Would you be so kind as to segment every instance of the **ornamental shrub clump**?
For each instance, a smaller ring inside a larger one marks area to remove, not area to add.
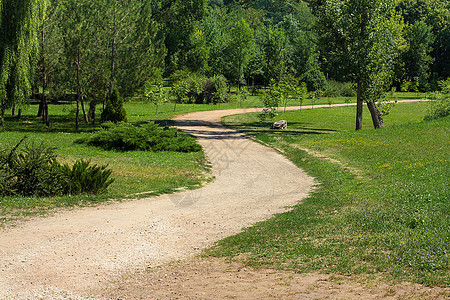
[[[12,150],[4,150],[0,151],[0,196],[45,196],[87,194],[98,194],[106,191],[108,187],[113,181],[111,177],[111,171],[104,166],[91,165],[89,161],[77,161],[73,166],[58,163],[53,148],[41,144],[37,145],[33,143],[21,145],[25,139],[24,137]]]
[[[133,150],[152,151],[156,152],[161,151],[188,152],[194,152],[201,151],[201,147],[192,136],[184,133],[175,128],[162,128],[153,122],[140,126],[135,126],[131,124],[125,123],[114,124],[110,122],[103,124],[104,128],[92,136],[86,139],[81,139],[76,142],[81,143],[85,143],[89,145],[100,147],[107,150],[131,151]]]
[[[126,112],[123,106],[123,100],[119,93],[119,92],[116,87],[107,102],[104,110],[103,111],[101,115],[101,121],[104,122],[110,121],[115,123],[122,122],[126,122],[127,120],[126,116]]]

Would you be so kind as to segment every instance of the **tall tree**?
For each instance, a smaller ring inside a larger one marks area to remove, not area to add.
[[[56,95],[54,81],[58,76],[58,69],[61,69],[61,65],[63,56],[63,47],[61,47],[62,42],[61,29],[58,22],[58,19],[61,7],[56,0],[52,0],[48,2],[46,13],[42,20],[39,30],[40,50],[38,62],[36,70],[35,89],[39,91],[40,103],[37,116],[42,118],[43,123],[49,126],[48,97],[49,94]]]
[[[409,46],[407,51],[404,54],[404,60],[406,65],[407,79],[412,80],[418,77],[420,87],[427,90],[430,67],[434,59],[431,57],[432,45],[434,41],[434,37],[431,31],[433,29],[423,21],[417,21],[408,28],[406,37]]]
[[[1,112],[0,121],[0,125],[3,125],[5,110],[14,105],[21,106],[25,104],[31,94],[34,69],[39,49],[38,28],[46,7],[47,0],[2,0],[0,3],[0,108]]]
[[[86,122],[88,122],[88,116],[85,107],[85,100],[88,95],[92,95],[97,88],[96,84],[101,85],[102,74],[99,71],[98,64],[96,64],[94,54],[92,50],[92,44],[95,39],[92,23],[92,12],[88,1],[74,0],[66,0],[60,4],[62,12],[60,16],[59,23],[62,29],[65,61],[64,67],[66,71],[65,74],[65,87],[75,94],[76,105],[75,122],[76,130],[79,130],[79,119],[80,105]]]
[[[279,82],[282,76],[285,72],[286,66],[286,37],[283,28],[275,27],[270,24],[267,26],[262,28],[259,41],[260,45],[265,57],[265,68],[264,73],[266,77],[266,83],[268,83],[272,80]]]
[[[391,70],[396,54],[396,46],[397,40],[394,34],[395,23],[397,19],[393,17],[394,0],[326,0],[318,4],[320,9],[316,10],[319,28],[322,34],[322,44],[329,58],[338,62],[341,70],[347,74],[348,78],[357,84],[357,99],[356,130],[361,130],[362,123],[363,102],[366,102],[372,117],[374,128],[380,128],[382,124],[381,114],[377,108],[375,103],[381,96],[390,80]]]
[[[249,61],[250,55],[250,51],[254,45],[254,31],[244,19],[241,19],[235,26],[231,28],[230,36],[230,40],[227,51],[229,56],[228,56],[232,72],[234,81],[236,82],[239,88],[244,75],[244,71]]]
[[[170,75],[175,71],[187,67],[186,55],[191,49],[196,47],[191,43],[196,41],[191,37],[198,22],[204,17],[206,10],[206,0],[162,0],[160,7],[155,15],[159,23],[164,26],[165,45],[167,49],[167,56],[165,57],[166,75]]]

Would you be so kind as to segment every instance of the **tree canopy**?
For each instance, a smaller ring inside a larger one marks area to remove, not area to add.
[[[267,85],[272,81],[278,82],[288,75],[306,84],[309,91],[326,89],[329,81],[352,82],[358,87],[358,108],[356,128],[360,130],[361,102],[367,102],[376,128],[381,126],[382,119],[374,103],[391,86],[427,91],[439,88],[438,82],[449,77],[450,8],[448,0],[360,0],[283,0],[277,1],[255,0],[113,0],[77,0],[0,0],[0,104],[3,117],[6,109],[25,106],[31,94],[40,94],[43,117],[48,120],[45,109],[47,99],[66,97],[77,101],[77,115],[80,108],[86,121],[95,121],[95,106],[102,102],[104,108],[115,87],[126,98],[141,92],[148,82],[190,73],[205,77],[224,76],[231,83],[239,85]]]

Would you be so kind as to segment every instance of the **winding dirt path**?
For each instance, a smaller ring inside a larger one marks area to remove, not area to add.
[[[109,299],[111,295],[105,294],[104,287],[112,287],[127,274],[198,254],[200,250],[211,245],[215,241],[238,232],[244,227],[268,218],[303,199],[313,187],[313,179],[305,174],[292,163],[273,150],[247,139],[241,134],[225,128],[220,123],[220,118],[225,115],[254,111],[254,109],[226,111],[200,112],[177,117],[176,125],[198,137],[212,166],[213,182],[198,190],[90,208],[85,208],[62,212],[47,218],[39,218],[22,224],[18,227],[0,231],[0,299],[81,299],[90,298]]]

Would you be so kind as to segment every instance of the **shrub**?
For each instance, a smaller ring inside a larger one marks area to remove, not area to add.
[[[216,104],[225,102],[227,98],[227,92],[228,88],[226,79],[223,75],[219,75],[206,79],[203,84],[203,103],[211,103]]]
[[[352,97],[356,96],[356,90],[354,84],[349,82],[345,82],[343,83],[332,80],[329,80],[325,86],[324,96],[327,97]]]
[[[0,195],[4,195],[43,196],[61,194],[63,189],[61,182],[61,177],[56,168],[56,156],[53,152],[54,149],[42,145],[25,145],[24,149],[19,148],[25,138],[24,138],[11,150],[5,150],[0,153]]]
[[[68,194],[76,194],[87,193],[94,194],[106,191],[107,187],[114,181],[110,177],[111,171],[106,169],[106,166],[99,167],[95,165],[89,167],[89,162],[77,161],[72,168],[67,165],[62,165],[57,162],[54,152],[54,148],[43,145],[36,145],[33,143],[20,148],[24,138],[11,150],[5,150],[0,153],[0,196],[12,195],[31,196],[50,196]],[[70,175],[75,173],[77,176]]]
[[[131,150],[154,151],[196,152],[201,150],[201,147],[194,138],[174,128],[169,128],[165,129],[160,127],[154,123],[150,122],[140,127],[125,123],[120,123],[116,125],[111,123],[104,124],[105,128],[87,139],[83,139],[76,141],[79,143],[86,143],[89,145],[100,147],[109,150],[129,151]]]
[[[106,104],[106,106],[101,115],[101,121],[103,122],[110,121],[115,123],[122,122],[126,122],[126,112],[123,106],[123,100],[119,93],[119,92],[116,87],[112,93]]]
[[[448,94],[436,93],[435,99],[429,101],[429,107],[428,107],[426,116],[423,119],[427,121],[444,117],[448,116],[450,113],[450,100],[448,96]]]
[[[185,103],[206,104],[213,103],[215,104],[225,102],[227,98],[227,93],[228,87],[227,82],[224,76],[215,76],[208,78],[192,74],[184,80],[179,80],[174,84],[172,93],[177,103]]]
[[[69,194],[73,195],[78,194],[97,194],[105,192],[109,186],[114,182],[114,179],[110,178],[112,171],[105,166],[91,165],[89,160],[79,160],[81,161],[76,161],[72,167],[66,164],[60,165],[58,166],[58,170],[64,179],[64,194]]]
[[[427,113],[423,120],[430,120],[448,116],[450,113],[450,101],[449,97],[450,93],[450,78],[447,78],[447,80],[440,81],[439,84],[440,92],[435,92],[435,99],[430,101]]]

